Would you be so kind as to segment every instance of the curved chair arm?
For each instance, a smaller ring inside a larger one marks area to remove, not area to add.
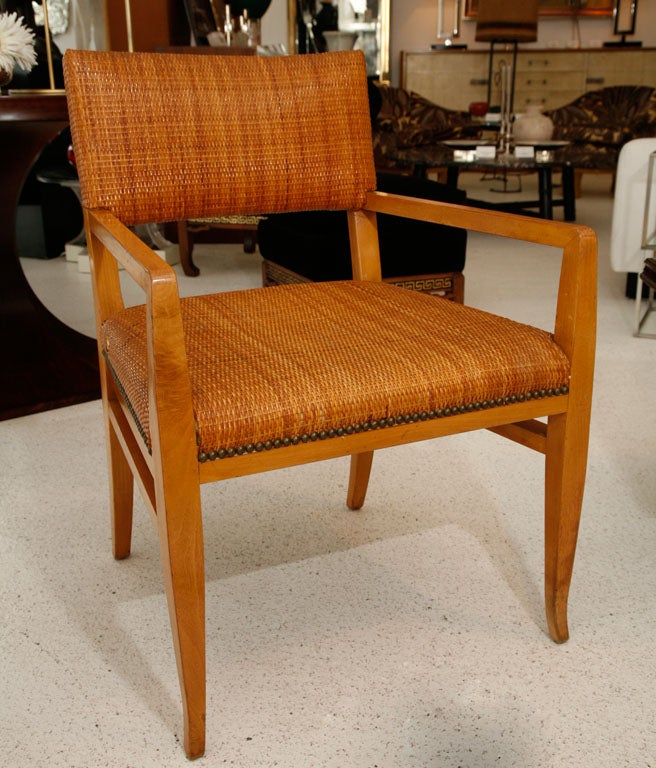
[[[145,294],[148,360],[148,384],[149,414],[152,450],[159,456],[148,456],[142,439],[136,439],[146,463],[152,466],[152,461],[161,461],[175,473],[181,472],[186,464],[197,473],[196,442],[190,382],[184,344],[184,337],[177,280],[174,270],[113,215],[105,210],[86,210],[87,233],[92,238],[94,279],[97,337],[101,338],[100,329],[104,321],[124,308],[121,296],[118,269],[119,262]],[[158,413],[175,413],[175,430],[161,429],[158,420]],[[152,486],[152,482],[141,484],[152,504],[156,495],[163,490]],[[125,407],[123,399],[116,401],[109,395],[114,418],[120,418],[119,409]],[[103,361],[103,350],[99,347],[99,359]],[[134,421],[127,419],[134,433]],[[167,386],[158,386],[159,381],[165,381]],[[101,379],[104,388],[106,384],[104,375]],[[142,479],[148,475],[138,472]]]
[[[368,218],[371,226],[373,213],[391,214],[539,244],[563,248],[563,257],[554,332],[555,340],[564,350],[572,363],[586,363],[592,369],[594,358],[594,333],[576,334],[577,329],[585,322],[586,329],[594,328],[596,304],[597,239],[594,230],[586,226],[446,203],[440,203],[379,192],[370,192],[362,212],[350,214],[354,222],[362,216]],[[356,248],[353,258],[354,275],[366,275],[370,272],[369,260],[375,254],[362,254],[362,260],[358,260]],[[353,234],[365,225],[361,223],[351,230]]]
[[[597,261],[597,239],[594,231],[586,226],[446,203],[439,203],[378,192],[370,192],[363,210],[349,214],[354,278],[376,279],[377,249],[371,246],[371,230],[375,228],[375,213],[384,213],[424,220],[493,235],[562,248],[562,258],[553,338],[569,358],[571,369],[569,393],[572,410],[583,423],[590,418],[595,352]],[[495,427],[493,431],[540,451],[547,452],[547,430],[539,420]],[[584,451],[572,454],[571,462],[580,463],[578,469],[584,475],[586,457]],[[553,437],[558,430],[552,430]]]

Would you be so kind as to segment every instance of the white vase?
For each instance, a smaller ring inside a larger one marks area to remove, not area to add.
[[[554,129],[554,125],[551,119],[542,113],[542,105],[530,105],[526,107],[526,112],[518,116],[513,123],[513,136],[515,140],[522,141],[534,141],[547,140],[551,139]]]

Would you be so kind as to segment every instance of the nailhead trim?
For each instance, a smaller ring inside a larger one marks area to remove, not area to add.
[[[244,446],[221,448],[217,451],[199,452],[198,459],[201,463],[252,453],[259,452],[337,437],[365,431],[372,431],[397,425],[446,417],[532,400],[568,394],[569,387],[565,385],[560,387],[537,390],[487,401],[471,403],[416,413],[400,415],[329,430],[302,434],[298,436],[278,438],[264,442],[250,443]]]

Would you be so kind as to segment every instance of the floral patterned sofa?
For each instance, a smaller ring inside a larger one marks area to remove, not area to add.
[[[554,122],[554,139],[572,141],[570,151],[575,155],[577,184],[580,192],[580,176],[587,172],[615,172],[620,149],[632,139],[656,136],[656,87],[622,85],[607,87],[586,93],[564,106],[546,113]]]
[[[478,134],[478,128],[472,124],[472,119],[469,112],[448,109],[435,104],[416,93],[385,84],[377,84],[377,89],[380,95],[380,108],[372,123],[373,131],[374,154],[377,168],[384,170],[410,171],[413,166],[404,164],[394,157],[395,149],[415,147],[448,139],[466,138]]]
[[[582,174],[588,172],[615,173],[620,148],[630,139],[656,136],[656,87],[620,85],[587,92],[570,103],[547,113],[554,122],[554,139],[571,141],[570,153],[576,164],[575,178],[579,191]],[[376,164],[380,170],[412,171],[412,165],[400,162],[396,156],[396,149],[416,147],[449,139],[468,138],[477,135],[478,130],[467,111],[453,110],[440,106],[413,92],[385,84],[377,84],[380,109],[372,111],[373,139]]]

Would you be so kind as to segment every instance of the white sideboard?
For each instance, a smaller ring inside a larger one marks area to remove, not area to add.
[[[563,106],[585,92],[612,85],[648,85],[656,88],[656,48],[602,49],[569,50],[541,49],[520,50],[517,59],[515,90],[515,110],[519,112],[528,105],[540,104],[549,109]],[[442,50],[414,52],[404,50],[401,55],[401,86],[416,92],[433,102],[448,108],[466,110],[472,101],[486,101],[489,58],[487,50]],[[493,66],[491,103],[499,104],[498,66],[501,61],[512,62],[512,52],[496,45]]]

